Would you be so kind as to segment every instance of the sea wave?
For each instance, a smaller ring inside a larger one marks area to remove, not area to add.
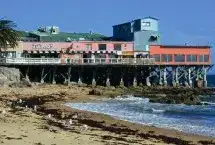
[[[66,105],[77,109],[95,112],[110,115],[118,119],[121,119],[146,125],[152,125],[157,127],[174,129],[185,132],[211,136],[215,137],[215,106],[210,105],[206,106],[197,106],[193,105],[189,106],[181,104],[181,105],[150,103],[148,99],[139,97],[135,97],[130,95],[130,96],[117,97],[117,98],[109,100],[101,101],[93,103],[67,103]]]

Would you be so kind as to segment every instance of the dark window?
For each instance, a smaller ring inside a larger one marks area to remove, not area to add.
[[[197,62],[197,55],[187,55],[187,62]]]
[[[185,62],[185,55],[175,54],[174,57],[174,61],[177,62]]]
[[[209,55],[204,55],[204,62],[209,62]]]
[[[170,54],[162,54],[161,58],[162,60],[162,62],[172,62],[172,55]]]
[[[117,50],[121,51],[121,44],[114,44],[114,50]]]
[[[99,50],[106,50],[106,44],[99,44]]]
[[[92,44],[86,44],[86,48],[87,50],[91,50],[92,48]]]
[[[154,56],[153,54],[153,58],[154,58],[156,62],[160,62],[160,55],[159,54],[155,54]]]
[[[199,55],[199,62],[204,62],[204,55]]]
[[[142,26],[145,27],[149,27],[151,25],[150,22],[142,22]]]

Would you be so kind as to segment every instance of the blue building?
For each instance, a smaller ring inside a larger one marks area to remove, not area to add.
[[[141,54],[147,54],[148,52],[149,45],[159,45],[160,43],[160,37],[158,25],[158,19],[151,17],[145,17],[145,18],[133,20],[133,21],[113,26],[113,39],[117,40],[126,41],[133,41],[134,43],[134,50],[136,53],[136,55]]]

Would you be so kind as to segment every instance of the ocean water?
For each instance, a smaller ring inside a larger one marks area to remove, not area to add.
[[[101,100],[101,101],[94,103],[68,103],[65,105],[81,110],[85,110],[110,115],[116,118],[146,125],[154,126],[163,128],[174,129],[185,132],[190,133],[202,135],[215,137],[215,105],[201,106],[174,105],[163,104],[155,103],[150,103],[148,98],[139,98],[131,96],[127,96],[125,97],[118,97],[114,99]]]
[[[209,88],[210,87],[215,87],[215,75],[208,75],[207,78]]]
[[[162,128],[175,129],[179,131],[196,134],[215,137],[215,96],[211,97],[204,98],[202,101],[211,103],[211,105],[207,105],[197,106],[194,105],[190,106],[182,104],[178,105],[174,104],[168,105],[170,104],[150,103],[148,98],[141,98],[130,96],[122,96],[124,97],[119,97],[112,99],[102,99],[95,103],[68,103],[65,105],[81,110],[85,110],[110,115],[115,118],[129,121],[146,125],[159,127]],[[213,76],[214,80],[210,79],[211,84],[215,83],[215,76]]]

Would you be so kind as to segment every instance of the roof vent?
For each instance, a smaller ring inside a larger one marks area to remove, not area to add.
[[[59,34],[60,30],[59,31],[59,27],[55,26],[46,26],[44,27],[39,27],[38,31],[40,32],[44,32],[54,34]]]
[[[66,42],[71,42],[71,38],[69,37],[67,37]]]
[[[86,39],[84,38],[79,38],[79,41],[84,41]]]

